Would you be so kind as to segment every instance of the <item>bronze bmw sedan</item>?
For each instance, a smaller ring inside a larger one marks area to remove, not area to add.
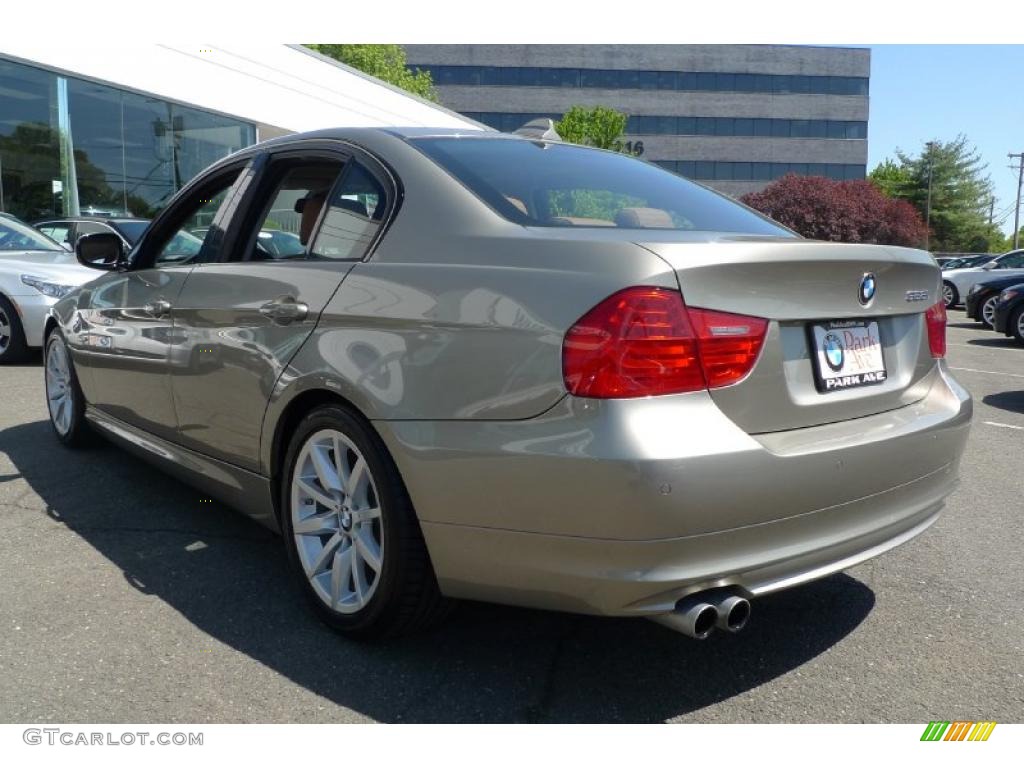
[[[352,129],[296,135],[255,146],[217,163],[182,190],[126,256],[115,238],[95,234],[79,242],[79,259],[106,271],[56,305],[46,328],[45,385],[55,434],[69,446],[98,431],[282,533],[300,587],[323,618],[349,635],[372,637],[409,632],[438,620],[453,597],[604,615],[651,617],[694,637],[742,628],[753,598],[838,571],[915,537],[935,521],[956,480],[973,406],[945,365],[945,318],[938,270],[927,252],[876,245],[841,245],[806,240],[723,196],[637,159],[535,137],[433,130]],[[261,241],[272,232],[293,233],[272,250]]]

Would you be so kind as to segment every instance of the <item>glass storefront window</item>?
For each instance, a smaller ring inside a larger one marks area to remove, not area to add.
[[[63,214],[64,210],[58,120],[56,105],[57,78],[54,74],[19,64],[0,60],[0,209],[29,222],[46,217]]]
[[[204,168],[223,157],[255,142],[255,126],[249,123],[76,78],[63,77],[41,69],[0,59],[0,209],[29,221],[55,216],[85,214],[151,217],[168,202],[171,196]]]
[[[68,79],[69,115],[80,213],[122,217],[133,213],[126,208],[125,199],[121,103],[122,94],[120,90],[83,81]]]

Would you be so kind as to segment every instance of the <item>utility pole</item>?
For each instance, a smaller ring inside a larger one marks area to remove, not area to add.
[[[930,216],[932,188],[933,154],[934,142],[930,141],[926,143],[928,162],[928,180],[926,210],[926,245],[925,250],[930,251]]]
[[[1019,233],[1020,227],[1019,222],[1022,186],[1024,186],[1024,153],[1008,153],[1009,159],[1017,158],[1019,162],[1018,168],[1019,176],[1014,220],[1013,243],[1013,250],[1019,249]]]

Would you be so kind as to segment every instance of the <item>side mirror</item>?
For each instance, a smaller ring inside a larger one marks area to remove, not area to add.
[[[990,261],[982,266],[982,269],[986,271],[990,271],[999,267],[998,263],[995,261]]]
[[[95,233],[81,236],[74,247],[77,260],[83,265],[90,268],[109,271],[117,269],[124,259],[124,247],[121,238],[112,233]]]

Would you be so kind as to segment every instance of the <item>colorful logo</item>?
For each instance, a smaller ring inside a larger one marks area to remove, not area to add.
[[[828,366],[835,372],[840,371],[843,367],[845,356],[843,343],[840,337],[834,333],[828,333],[823,340],[822,346]]]
[[[993,722],[943,721],[934,721],[929,723],[921,737],[920,741],[987,741],[997,723]]]
[[[863,305],[869,304],[874,297],[876,292],[876,276],[872,273],[867,273],[863,275],[860,283],[858,293],[858,300]]]

